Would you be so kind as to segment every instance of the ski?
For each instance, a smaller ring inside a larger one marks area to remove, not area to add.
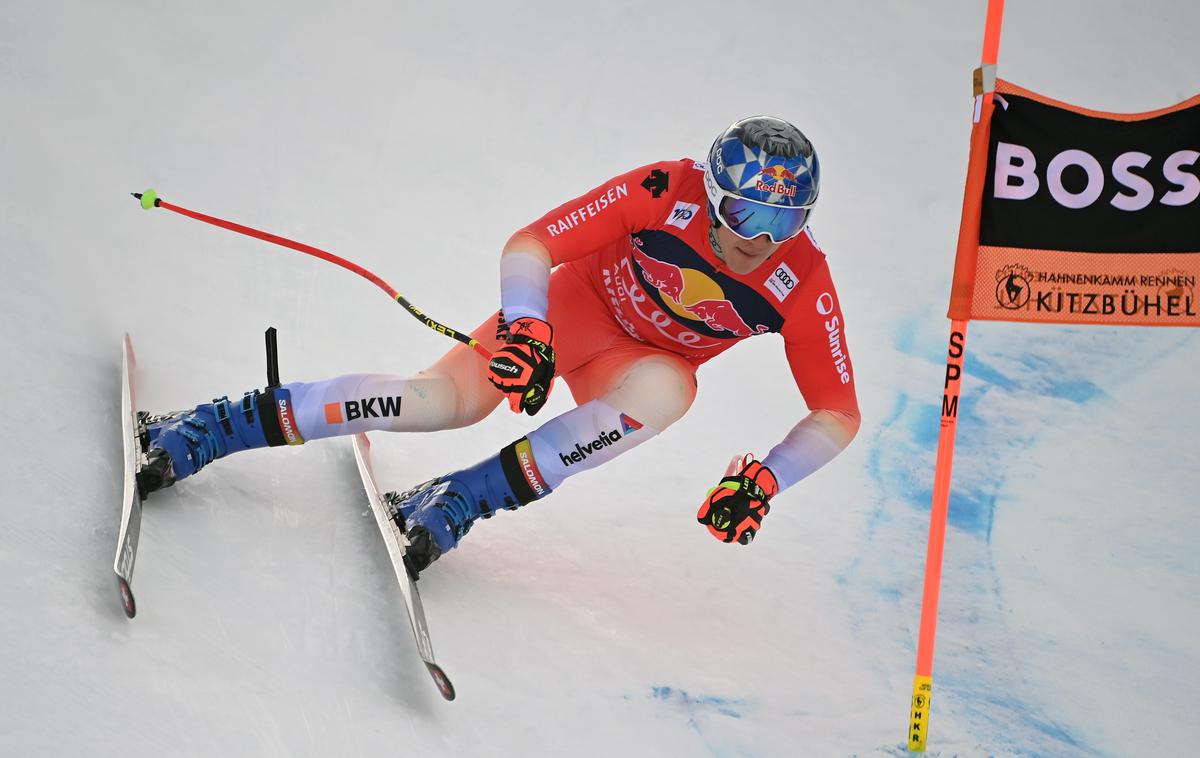
[[[354,434],[352,442],[358,469],[376,522],[387,548],[403,597],[418,651],[441,694],[447,700],[454,700],[456,693],[453,685],[435,660],[427,624],[420,596],[415,583],[404,565],[403,558],[407,541],[393,520],[390,510],[383,500],[376,484],[370,458],[370,441],[364,433]]]
[[[142,509],[142,501],[137,486],[136,475],[143,458],[138,426],[134,376],[136,362],[129,334],[124,334],[122,346],[122,392],[121,413],[124,461],[123,502],[114,567],[124,612],[129,619],[136,615],[136,604],[130,587],[140,532]]]

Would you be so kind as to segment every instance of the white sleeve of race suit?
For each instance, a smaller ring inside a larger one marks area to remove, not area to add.
[[[846,448],[858,430],[858,419],[850,417],[846,414],[822,410],[815,410],[797,424],[779,444],[774,447],[762,462],[775,474],[780,492],[805,478],[830,461]]]
[[[547,316],[550,264],[534,253],[522,250],[509,250],[502,255],[500,263],[501,283],[501,302],[505,319],[509,323],[524,317],[532,317],[545,321]]]

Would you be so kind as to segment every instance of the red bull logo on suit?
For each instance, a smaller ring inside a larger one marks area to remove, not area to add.
[[[731,333],[736,336],[743,337],[764,333],[770,330],[764,325],[757,325],[752,328],[742,319],[730,301],[726,300],[710,300],[700,300],[683,308],[685,310],[701,319],[712,329]]]
[[[704,271],[699,266],[712,269],[697,256],[693,266],[677,264],[665,259],[671,255],[654,245],[654,254],[648,253],[646,241],[634,236],[631,259],[640,285],[654,294],[666,311],[650,315],[649,319],[665,333],[663,320],[668,319],[687,328],[691,336],[673,335],[680,342],[694,346],[702,344],[701,334],[724,339],[749,337],[772,330],[771,324],[778,318],[757,293],[746,286],[716,274]],[[743,315],[753,311],[755,318]]]

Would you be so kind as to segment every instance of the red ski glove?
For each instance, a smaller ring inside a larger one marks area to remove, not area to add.
[[[547,322],[531,317],[523,317],[507,326],[507,344],[495,352],[490,359],[487,376],[489,381],[507,396],[511,410],[516,413],[525,412],[532,416],[536,414],[545,403],[553,384],[555,369],[555,353],[552,347],[553,329]]]
[[[755,459],[751,453],[733,458],[719,485],[709,492],[697,515],[699,523],[704,524],[715,538],[727,543],[735,541],[744,545],[750,544],[761,527],[762,519],[769,511],[769,499],[778,493],[778,484],[772,472]]]

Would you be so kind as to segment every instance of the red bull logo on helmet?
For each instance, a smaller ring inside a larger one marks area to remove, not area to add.
[[[760,191],[783,195],[790,197],[795,197],[798,190],[796,184],[797,178],[794,172],[781,165],[774,165],[761,170],[755,186]]]

